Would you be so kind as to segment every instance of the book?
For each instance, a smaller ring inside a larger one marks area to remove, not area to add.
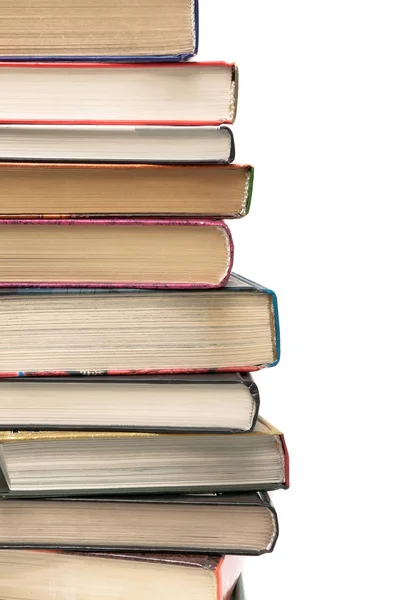
[[[243,566],[243,557],[228,555],[208,555],[141,553],[77,553],[61,551],[1,550],[0,555],[0,597],[6,598],[53,600],[55,596],[59,600],[69,600],[73,598],[95,598],[99,600],[107,600],[119,598],[133,598],[137,600],[176,600],[190,597],[191,600],[229,600],[239,577]]]
[[[80,289],[0,288],[0,377],[38,376],[155,374],[181,372],[238,371],[246,372],[277,365],[280,355],[280,340],[277,299],[275,293],[238,275],[233,275],[224,287],[211,290],[189,290],[99,289]]]
[[[70,549],[74,550],[119,552],[123,551],[192,552],[211,554],[227,553],[232,554],[257,555],[273,551],[278,535],[278,523],[276,513],[266,492],[244,492],[229,494],[196,494],[156,496],[103,496],[95,498],[64,498],[6,499],[0,500],[0,548]]]
[[[0,174],[2,189],[0,197],[0,218],[108,218],[138,218],[146,217],[173,218],[180,217],[237,218],[245,216],[250,208],[253,180],[253,167],[237,165],[188,166],[101,164],[0,163]]]
[[[0,22],[0,60],[95,60],[102,61],[163,60],[182,60],[192,56],[197,52],[198,36],[198,7],[197,0],[175,0],[168,2],[160,0],[93,0],[80,3],[72,3],[65,0],[53,0],[49,3],[38,0],[16,0],[2,7],[2,18]]]
[[[245,591],[244,587],[243,576],[241,575],[238,580],[236,585],[231,596],[231,600],[245,600]]]
[[[57,430],[194,431],[236,432],[253,430],[256,422],[260,403],[258,389],[249,373],[220,373],[197,375],[138,375],[130,377],[100,377],[18,378],[1,380],[1,395],[0,429]]]
[[[68,496],[141,493],[178,493],[238,491],[246,490],[267,491],[288,486],[288,458],[284,439],[277,429],[259,417],[253,432],[225,434],[211,433],[165,433],[58,431],[29,432],[25,431],[0,431],[0,469],[2,480],[0,488],[5,495],[18,496]]]
[[[69,219],[43,220],[5,219],[0,221],[0,254],[2,261],[0,268],[0,288],[38,287],[119,288],[139,287],[150,288],[210,288],[223,285],[229,277],[233,261],[233,244],[229,229],[222,221],[200,220],[171,220]]]
[[[48,62],[36,63],[0,62],[0,123],[84,124],[185,125],[219,125],[225,123],[233,123],[236,114],[237,96],[237,70],[235,65],[221,62],[143,63],[54,63]]]
[[[235,155],[234,137],[231,129],[226,126],[178,127],[144,127],[128,125],[30,125],[4,124],[0,127],[0,160],[5,161],[45,162],[122,163],[214,163],[223,164],[233,162]]]

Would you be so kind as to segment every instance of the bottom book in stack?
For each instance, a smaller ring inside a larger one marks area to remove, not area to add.
[[[191,600],[241,600],[244,594],[240,577],[244,557],[273,551],[278,535],[278,520],[267,491],[288,486],[288,456],[282,434],[258,415],[259,395],[257,387],[249,374],[223,374],[159,376],[6,379],[2,383],[2,410],[0,419],[0,599],[5,600],[92,600],[110,600],[133,596],[137,600],[177,600],[190,596]]]
[[[242,568],[243,558],[232,556],[216,556],[201,554],[184,554],[92,553],[80,553],[57,551],[44,551],[2,550],[0,554],[0,592],[2,599],[16,598],[20,600],[66,598],[73,598],[77,600],[118,600],[122,598],[147,599],[180,600],[188,597],[192,600],[227,600],[241,597],[238,582]]]

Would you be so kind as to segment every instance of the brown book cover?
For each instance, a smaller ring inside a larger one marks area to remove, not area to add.
[[[181,218],[241,218],[249,212],[253,187],[254,169],[249,165],[185,165],[103,164],[23,162],[0,162],[0,175],[2,183],[2,193],[0,199],[0,219],[53,219],[104,218],[141,218],[146,217]]]
[[[7,498],[0,500],[0,548],[55,549],[87,551],[126,552],[199,552],[207,554],[257,555],[273,551],[279,534],[277,514],[266,492],[240,492],[236,493],[207,494],[102,496],[96,497],[15,499]],[[250,540],[250,531],[258,531],[257,535]]]

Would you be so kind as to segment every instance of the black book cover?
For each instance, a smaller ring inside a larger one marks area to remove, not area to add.
[[[191,547],[187,546],[179,547],[158,546],[152,548],[133,544],[128,546],[102,544],[101,548],[97,545],[88,545],[84,544],[74,545],[59,543],[2,543],[0,538],[0,549],[47,549],[71,551],[98,552],[154,552],[193,553],[200,552],[206,554],[259,555],[272,552],[276,544],[279,533],[279,527],[277,513],[267,493],[263,492],[245,492],[241,493],[199,494],[165,495],[155,496],[151,495],[143,496],[136,495],[126,496],[76,497],[23,499],[17,501],[31,505],[37,503],[64,503],[89,504],[94,503],[111,504],[131,504],[135,505],[152,504],[163,505],[221,506],[241,506],[245,515],[246,507],[263,507],[270,512],[273,522],[273,534],[267,547],[259,551],[240,548],[206,547],[199,545]],[[12,498],[3,497],[0,501],[0,522],[1,518],[2,505],[15,502]]]
[[[0,412],[0,430],[9,431],[72,431],[77,430],[94,431],[159,432],[197,432],[234,433],[252,431],[257,421],[260,403],[259,389],[249,373],[238,373],[208,373],[200,375],[196,374],[171,374],[124,376],[93,376],[53,377],[39,378],[35,377],[7,378],[3,379],[0,385],[4,382],[10,384],[19,386],[29,385],[37,383],[41,385],[56,384],[93,384],[103,386],[114,384],[129,384],[133,386],[140,384],[165,385],[169,386],[198,384],[205,385],[245,385],[253,399],[255,408],[251,424],[248,429],[226,429],[214,428],[210,429],[190,427],[166,427],[110,426],[101,426],[77,424],[55,424],[37,423],[33,424],[5,423]]]

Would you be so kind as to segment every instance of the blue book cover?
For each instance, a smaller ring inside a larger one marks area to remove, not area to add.
[[[236,372],[250,372],[277,365],[280,358],[280,335],[277,298],[273,291],[233,273],[225,286],[211,290],[178,290],[131,288],[48,288],[40,287],[0,289],[0,324],[3,328],[0,340],[0,378],[39,376],[113,376],[185,373]],[[125,317],[108,335],[108,341],[99,360],[97,350],[98,339],[104,339],[105,325],[110,332],[110,315],[120,315],[122,310]],[[39,346],[44,350],[33,364],[32,356]],[[196,353],[199,338],[204,355],[199,358]],[[21,323],[21,328],[2,325],[6,321],[10,323]],[[142,338],[139,332],[148,327],[148,335]],[[172,360],[169,358],[171,350],[178,356]],[[145,302],[137,300],[139,295],[145,295]],[[10,355],[10,348],[19,349]],[[122,336],[126,344],[121,346]],[[79,346],[79,357],[75,354]],[[153,323],[157,317],[159,324]]]

